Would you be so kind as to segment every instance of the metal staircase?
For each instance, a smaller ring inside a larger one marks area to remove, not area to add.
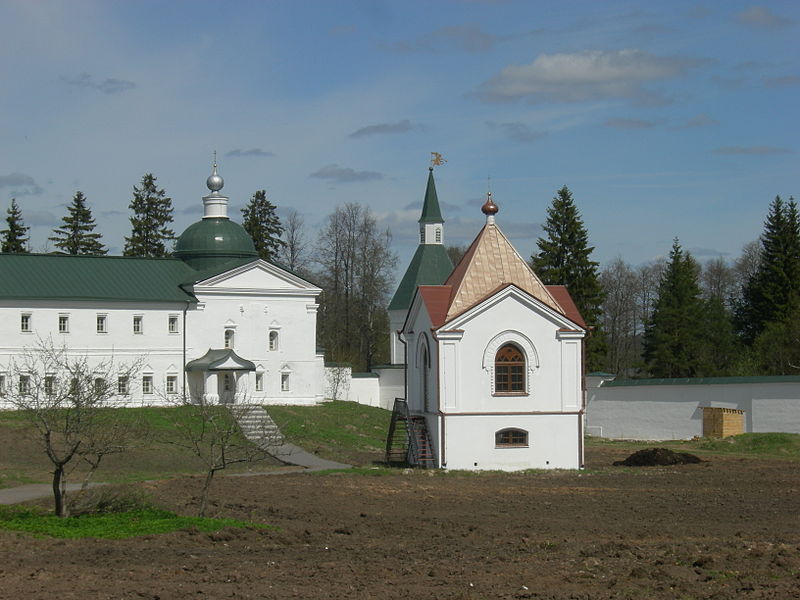
[[[391,465],[414,466],[421,466],[425,468],[432,468],[436,466],[436,461],[427,426],[425,417],[418,415],[411,415],[406,400],[401,398],[396,398],[394,404],[387,440],[386,451],[386,462]]]

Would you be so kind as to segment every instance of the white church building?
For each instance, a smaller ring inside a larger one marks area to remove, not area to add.
[[[173,258],[141,258],[110,256],[78,256],[55,254],[0,254],[0,400],[0,408],[8,386],[25,386],[24,376],[13,370],[15,357],[48,339],[55,346],[97,362],[113,359],[115,363],[143,365],[133,381],[121,377],[115,383],[119,398],[130,404],[156,404],[183,396],[210,402],[248,402],[264,404],[313,404],[323,400],[324,358],[316,349],[316,317],[319,288],[282,268],[258,258],[253,242],[242,226],[227,217],[228,199],[220,193],[224,183],[215,166],[206,183],[211,192],[203,198],[204,218],[188,227],[178,239]]]

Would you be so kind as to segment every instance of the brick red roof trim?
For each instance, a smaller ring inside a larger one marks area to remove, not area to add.
[[[546,288],[564,310],[566,317],[584,329],[588,328],[573,300],[566,286],[560,285],[547,285]]]
[[[418,293],[422,299],[432,323],[433,328],[437,329],[444,324],[450,302],[452,287],[448,285],[440,286],[418,286]]]

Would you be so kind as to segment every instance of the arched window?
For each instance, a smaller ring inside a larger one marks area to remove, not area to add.
[[[437,227],[435,230],[435,240],[438,244],[442,242],[442,232],[441,228]]]
[[[224,349],[233,349],[234,345],[234,337],[235,333],[233,329],[226,329],[224,335]]]
[[[276,351],[278,348],[279,335],[277,330],[271,330],[269,333],[269,351]]]
[[[506,428],[495,433],[495,443],[496,447],[528,447],[528,432],[524,430],[515,428]]]
[[[525,371],[525,358],[521,350],[515,344],[506,344],[500,348],[495,356],[495,367],[494,371],[495,385],[494,390],[496,394],[523,394],[526,392]]]

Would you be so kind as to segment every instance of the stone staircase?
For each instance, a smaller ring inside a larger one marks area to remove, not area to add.
[[[284,444],[285,440],[277,426],[263,407],[258,405],[243,405],[239,404],[228,407],[246,438],[264,450],[276,449]]]

